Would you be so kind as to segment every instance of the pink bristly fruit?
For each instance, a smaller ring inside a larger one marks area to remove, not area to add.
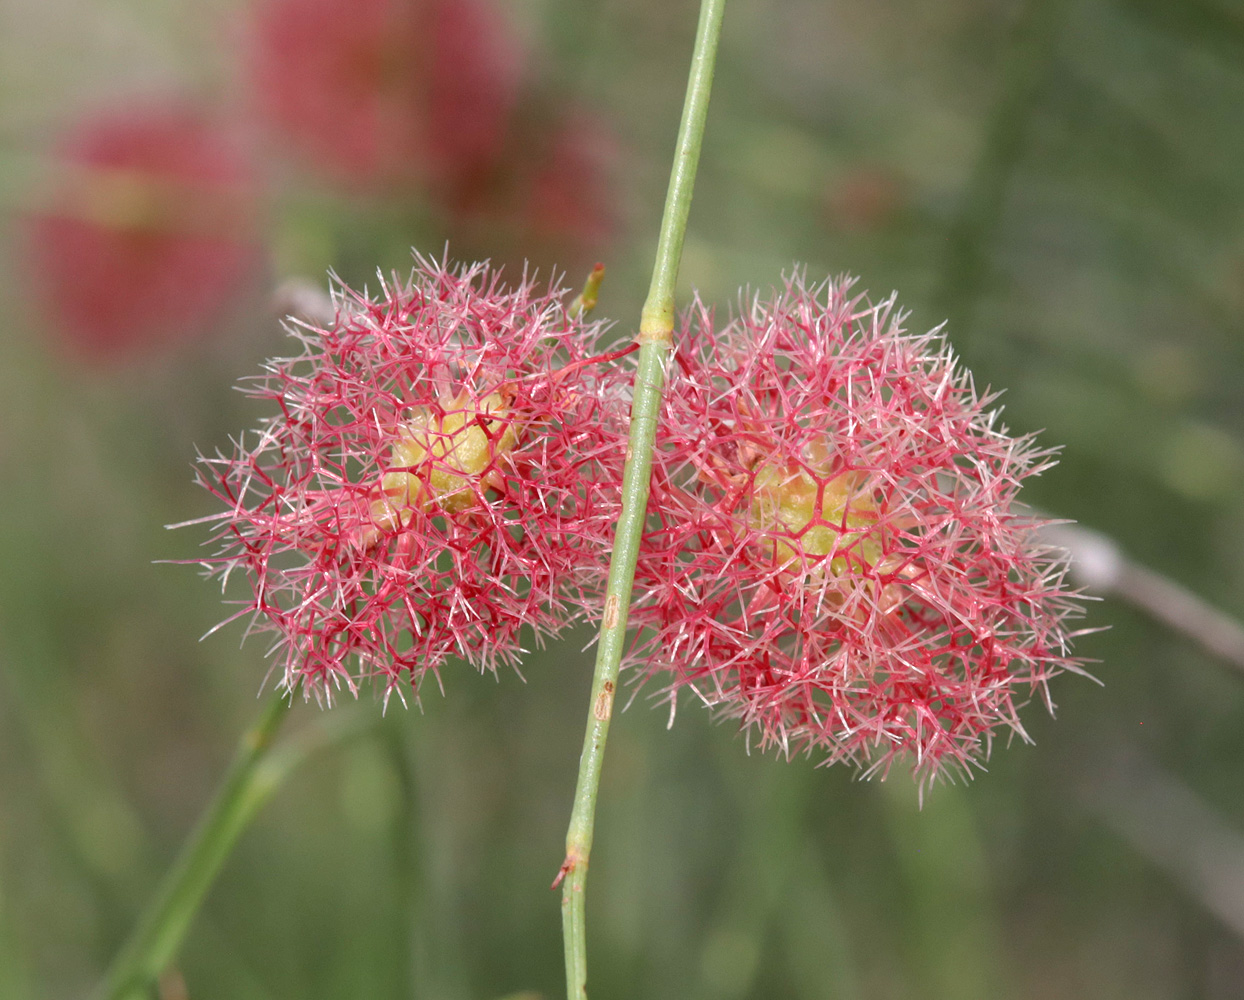
[[[671,710],[684,688],[787,755],[804,750],[884,775],[897,757],[908,756],[919,779],[982,763],[999,728],[1026,737],[1016,711],[1033,694],[1051,706],[1046,682],[1061,671],[1082,671],[1070,652],[1068,622],[1079,614],[1079,601],[1064,582],[1065,556],[1041,543],[1034,520],[1016,505],[1020,484],[1052,465],[1052,454],[1027,436],[1011,437],[999,422],[995,393],[978,394],[939,333],[906,334],[892,299],[874,307],[842,280],[809,287],[799,273],[768,301],[757,300],[720,329],[704,306],[692,311],[679,337],[657,441],[650,524],[639,563],[633,623],[647,630],[632,659],[648,677],[661,677]]]
[[[624,453],[617,431],[628,400],[612,356],[593,357],[601,326],[584,321],[561,289],[538,290],[530,280],[508,289],[485,264],[454,269],[420,258],[409,283],[385,282],[375,299],[341,288],[335,295],[336,319],[322,328],[290,324],[303,349],[293,358],[276,360],[246,387],[248,394],[271,403],[275,412],[229,454],[201,460],[201,482],[227,505],[214,536],[219,552],[203,561],[210,575],[226,579],[239,570],[252,584],[236,615],[273,634],[284,683],[329,700],[335,690],[374,676],[387,692],[412,688],[454,656],[487,670],[518,662],[524,628],[538,641],[564,626],[595,592],[602,546],[617,516],[617,490]]]

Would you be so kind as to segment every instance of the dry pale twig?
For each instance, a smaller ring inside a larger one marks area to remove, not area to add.
[[[1042,529],[1049,543],[1065,548],[1071,555],[1073,580],[1091,592],[1119,597],[1133,604],[1167,626],[1195,641],[1207,651],[1244,672],[1244,625],[1178,583],[1130,559],[1113,540],[1101,533],[1075,525],[1059,524]]]

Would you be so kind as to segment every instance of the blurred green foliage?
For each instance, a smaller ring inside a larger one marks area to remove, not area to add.
[[[741,285],[764,290],[797,260],[814,274],[852,272],[879,297],[896,287],[916,329],[953,317],[949,335],[981,385],[1005,386],[1008,426],[1065,446],[1061,465],[1029,489],[1032,504],[1111,534],[1131,555],[1244,617],[1244,13],[1239,0],[835,0],[732,0],[681,276],[723,310]],[[1025,718],[1037,746],[997,747],[989,772],[965,787],[937,786],[921,808],[905,776],[861,784],[846,771],[746,754],[742,740],[688,703],[671,729],[639,699],[613,726],[588,897],[593,998],[1239,997],[1244,977],[1244,934],[1208,902],[1216,885],[1244,912],[1244,678],[1115,600],[1091,607],[1088,624],[1114,626],[1079,642],[1105,686],[1066,676],[1056,683],[1057,722],[1033,704]],[[295,174],[271,215],[271,261],[206,340],[125,364],[94,367],[58,347],[24,292],[19,224],[31,159],[84,105],[169,86],[237,102],[229,29],[240,5],[49,0],[0,12],[0,152],[5,214],[0,368],[0,998],[81,997],[97,979],[214,787],[265,677],[262,640],[238,649],[239,628],[196,642],[223,614],[217,595],[186,568],[152,562],[194,558],[200,535],[161,526],[212,512],[187,465],[260,416],[229,385],[284,347],[268,289],[292,274],[367,282],[377,267],[404,269],[408,245],[436,252],[452,234],[426,205],[335,195]],[[243,839],[194,927],[179,967],[191,997],[487,999],[528,990],[553,998],[563,989],[558,897],[547,889],[560,862],[591,674],[586,633],[530,656],[521,679],[450,670],[418,711],[365,698],[333,710],[375,715],[375,733],[299,772]],[[617,233],[598,253],[610,269],[598,307],[627,336],[642,303],[697,11],[666,0],[516,0],[511,9],[551,90],[588,106],[618,135]],[[1132,846],[1099,789],[1121,762],[1180,784],[1236,835],[1200,884]],[[523,249],[479,226],[450,253],[521,262]],[[532,256],[579,279],[596,257],[579,250],[554,259]],[[292,728],[320,710],[298,707]]]

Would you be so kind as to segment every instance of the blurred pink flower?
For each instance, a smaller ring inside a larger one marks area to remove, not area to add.
[[[650,630],[634,658],[649,675],[661,674],[671,707],[684,687],[786,754],[812,750],[884,774],[898,755],[909,754],[920,779],[983,761],[1000,726],[1026,738],[1016,710],[1033,693],[1051,706],[1046,682],[1061,671],[1082,669],[1069,652],[1068,620],[1080,614],[1076,595],[1064,584],[1065,556],[1042,545],[1032,520],[1015,508],[1020,483],[1052,465],[1051,452],[1001,427],[994,394],[979,395],[939,334],[906,335],[891,300],[871,307],[842,280],[810,288],[795,274],[781,292],[718,329],[703,306],[694,311],[683,330],[660,425],[651,508],[659,525],[648,532],[639,566],[633,623]]]
[[[599,250],[613,234],[616,227],[616,201],[611,183],[611,168],[616,157],[617,142],[602,119],[584,112],[576,112],[567,116],[549,136],[529,175],[523,205],[528,227],[538,238],[569,243],[588,250]]]
[[[539,292],[531,281],[510,290],[483,264],[453,270],[421,258],[408,284],[384,283],[376,300],[342,289],[335,295],[336,319],[322,330],[296,323],[289,328],[303,348],[294,358],[274,360],[246,391],[275,405],[277,412],[227,454],[201,460],[200,481],[227,505],[215,536],[220,551],[203,562],[210,574],[226,579],[238,569],[249,577],[253,590],[234,617],[253,617],[255,626],[273,633],[284,681],[328,698],[342,685],[356,691],[356,678],[379,677],[389,691],[406,681],[417,691],[421,678],[454,655],[488,671],[519,660],[521,630],[529,627],[537,640],[560,629],[595,592],[602,546],[614,523],[624,446],[618,412],[627,404],[616,366],[591,356],[601,326],[567,316],[568,297],[559,287]]]
[[[257,262],[255,203],[250,165],[231,135],[195,111],[179,105],[122,110],[84,120],[65,138],[36,212],[27,218],[27,254],[33,290],[47,315],[66,341],[85,354],[101,357],[122,355],[202,332],[222,304]]]
[[[251,56],[257,99],[264,113],[313,163],[342,180],[366,185],[429,182],[451,192],[478,182],[478,176],[490,171],[504,144],[520,86],[524,60],[522,50],[498,9],[486,0],[265,0],[257,9]]]
[[[499,238],[524,258],[575,259],[580,265],[603,254],[619,228],[619,199],[614,179],[619,144],[604,118],[579,108],[551,116],[534,115],[518,122],[495,173],[480,177],[477,185],[460,188],[450,207],[455,227],[468,241],[485,242],[495,248]]]

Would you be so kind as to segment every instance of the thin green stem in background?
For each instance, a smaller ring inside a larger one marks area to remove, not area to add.
[[[100,994],[104,1000],[120,1000],[143,995],[173,959],[199,906],[242,830],[275,788],[271,767],[260,767],[290,707],[289,695],[280,692],[268,702],[258,722],[244,735],[224,783],[156,894],[104,979]]]
[[[131,1000],[149,995],[150,988],[173,960],[202,901],[243,830],[276,789],[307,758],[327,745],[339,743],[363,730],[371,721],[340,712],[273,748],[273,741],[290,708],[291,694],[279,691],[269,701],[258,721],[241,739],[233,762],[217,794],[130,937],[114,961],[98,994],[101,1000]]]
[[[651,287],[641,315],[638,358],[620,513],[611,561],[585,736],[564,860],[559,879],[563,881],[562,911],[569,1000],[586,1000],[585,886],[593,834],[595,806],[625,636],[633,580],[646,513],[654,442],[663,386],[665,362],[672,342],[675,307],[674,292],[705,123],[725,0],[702,0],[686,97],[657,248]]]
[[[290,706],[289,694],[282,692],[271,698],[258,721],[242,739],[225,781],[137,926],[106,975],[100,995],[105,1000],[116,1000],[143,995],[174,957],[203,898],[242,830],[274,789],[280,776],[264,761]]]

